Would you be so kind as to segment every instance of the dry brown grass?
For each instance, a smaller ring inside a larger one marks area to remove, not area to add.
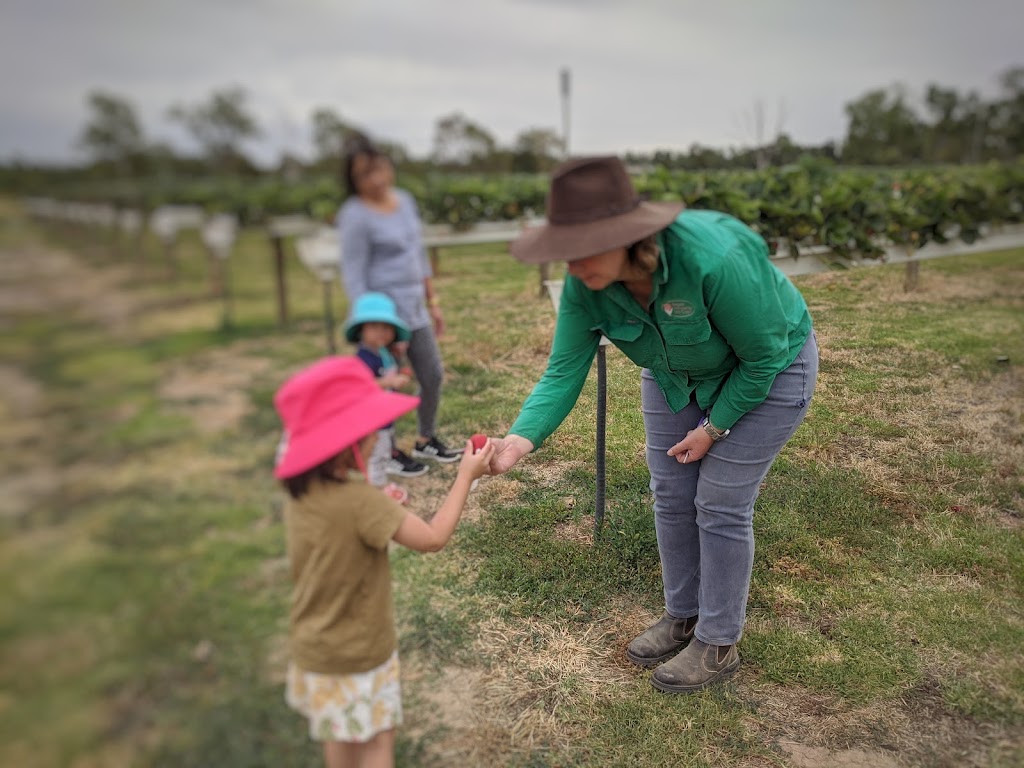
[[[888,388],[884,397],[850,392],[842,383],[844,369],[870,369],[876,362],[862,351],[836,348],[828,331],[819,332],[822,361],[830,364],[836,373],[821,372],[816,396],[851,418],[862,415],[899,425],[903,435],[880,440],[850,437],[795,449],[797,454],[824,465],[843,466],[854,465],[869,480],[874,494],[890,506],[914,515],[914,495],[906,489],[909,481],[948,489],[964,478],[962,470],[935,459],[951,451],[982,456],[996,465],[996,473],[1005,478],[1019,476],[1024,463],[1024,374],[1016,364],[979,380],[968,380],[957,371],[933,361],[927,382],[914,382],[916,388],[926,385],[928,395],[906,388]],[[979,500],[977,493],[961,497],[951,512],[993,518],[1010,527],[1018,528],[1024,516],[1024,499],[1016,498],[1011,508],[993,508]]]
[[[597,708],[602,702],[622,695],[639,673],[624,659],[623,648],[636,630],[636,610],[616,612],[603,621],[590,624],[584,629],[560,627],[533,618],[512,622],[495,617],[486,618],[479,626],[472,653],[481,660],[479,666],[446,666],[437,674],[404,671],[411,665],[403,660],[403,681],[427,701],[413,727],[420,733],[445,726],[445,736],[431,746],[430,753],[444,765],[496,765],[539,748],[558,752],[586,737],[589,729],[586,707]]]
[[[5,317],[59,312],[71,317],[84,317],[97,322],[117,338],[122,336],[132,317],[139,313],[143,304],[139,297],[123,289],[133,280],[134,272],[131,266],[108,266],[101,270],[90,268],[69,252],[51,247],[31,246],[16,252],[0,251],[0,309]]]
[[[159,396],[190,417],[200,432],[209,433],[224,431],[237,425],[250,409],[248,393],[254,378],[268,370],[270,363],[269,359],[244,355],[233,349],[207,353],[176,365],[165,374],[159,386]]]
[[[748,723],[765,740],[777,743],[790,757],[795,767],[832,766],[839,768],[847,766],[989,766],[993,750],[1005,749],[1019,742],[1019,734],[1011,727],[979,723],[969,718],[951,714],[945,704],[937,676],[933,673],[899,699],[876,702],[865,706],[852,706],[836,696],[807,690],[791,683],[785,687],[754,682],[741,687],[742,696],[753,703],[757,716]]]

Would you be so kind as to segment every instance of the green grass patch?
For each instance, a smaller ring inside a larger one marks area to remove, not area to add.
[[[902,268],[884,267],[801,279],[822,341],[821,381],[809,417],[769,473],[755,510],[757,543],[740,675],[723,688],[682,698],[658,694],[621,656],[637,609],[659,614],[662,598],[635,365],[608,350],[607,501],[604,528],[593,538],[596,385],[593,371],[572,414],[550,440],[503,479],[489,479],[475,494],[479,518],[463,523],[448,550],[427,557],[397,548],[392,557],[408,723],[399,734],[398,765],[445,765],[444,753],[489,755],[486,765],[785,765],[778,734],[809,744],[895,750],[906,765],[924,765],[938,753],[972,764],[1009,765],[1024,751],[1024,547],[1020,453],[1020,361],[1024,359],[1024,264],[1019,251],[926,262],[918,295],[901,295]],[[231,324],[224,323],[225,301],[210,294],[209,262],[193,234],[179,242],[174,279],[155,240],[138,250],[73,231],[51,232],[0,208],[0,247],[9,250],[66,248],[85,269],[133,300],[120,321],[79,304],[4,316],[3,359],[38,390],[30,417],[7,405],[13,428],[3,447],[15,516],[0,521],[0,760],[10,765],[320,765],[320,751],[282,699],[289,588],[279,490],[269,472],[280,427],[271,398],[289,372],[325,353],[321,287],[287,249],[288,324],[279,324],[272,252],[263,232],[245,231],[231,260]],[[447,373],[439,431],[453,443],[476,431],[503,435],[544,367],[555,316],[536,274],[496,247],[445,248],[436,280],[449,328],[441,342]],[[207,429],[186,399],[171,400],[161,387],[171,374],[195,377],[250,357],[267,363],[232,381],[249,409],[220,429]],[[832,708],[812,731],[762,705],[775,696]],[[417,509],[429,513],[452,469],[434,468],[433,483],[408,481]],[[431,688],[445,671],[482,681],[439,704]],[[936,711],[960,730],[952,742],[928,734]],[[913,703],[926,694],[935,710],[925,717]],[[891,710],[900,715],[864,724],[858,718]],[[345,298],[334,290],[334,316],[345,317]],[[415,429],[409,417],[398,422],[400,440]],[[970,431],[991,411],[985,434]]]

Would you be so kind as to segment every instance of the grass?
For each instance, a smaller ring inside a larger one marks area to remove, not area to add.
[[[602,536],[592,540],[595,386],[592,378],[562,429],[507,476],[482,482],[450,547],[434,555],[392,552],[407,721],[399,733],[399,765],[603,766],[607,765],[784,766],[861,755],[871,764],[1011,766],[1024,761],[1024,432],[1020,361],[1024,359],[1024,252],[1013,251],[922,263],[922,290],[903,295],[901,269],[885,267],[798,279],[814,315],[822,353],[821,377],[810,415],[768,476],[756,509],[757,546],[740,675],[722,688],[683,698],[659,695],[624,657],[624,644],[661,611],[660,574],[650,507],[635,367],[612,349],[608,356],[608,507]],[[278,328],[270,247],[259,232],[245,232],[231,262],[232,307],[210,294],[206,257],[193,237],[179,244],[177,279],[170,279],[156,242],[138,249],[84,232],[42,229],[5,202],[0,205],[0,372],[5,496],[0,515],[0,764],[23,766],[319,765],[320,755],[282,699],[289,583],[280,514],[282,499],[268,474],[279,429],[270,398],[289,373],[324,352],[320,285],[292,258],[287,269],[291,323]],[[446,250],[437,280],[450,329],[441,343],[448,377],[442,411],[443,436],[456,440],[475,431],[503,434],[544,366],[553,322],[550,301],[537,295],[537,274],[491,247]],[[423,514],[435,509],[455,471],[443,466],[407,485]],[[413,426],[402,421],[398,441],[409,443]]]

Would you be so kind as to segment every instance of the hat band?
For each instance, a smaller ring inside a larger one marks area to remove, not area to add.
[[[587,223],[628,213],[636,209],[640,204],[640,197],[635,197],[625,204],[610,204],[603,207],[590,208],[582,211],[551,213],[548,218],[549,223],[557,226],[572,225]]]

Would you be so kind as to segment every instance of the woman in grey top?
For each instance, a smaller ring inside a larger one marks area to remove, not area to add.
[[[396,360],[406,354],[419,385],[418,432],[412,457],[447,463],[457,461],[463,451],[449,448],[436,437],[436,418],[443,377],[443,369],[436,337],[444,332],[444,322],[439,301],[432,282],[432,271],[422,243],[420,220],[414,199],[409,193],[394,186],[394,171],[389,159],[365,137],[358,137],[347,146],[343,169],[347,198],[337,216],[341,245],[341,274],[350,305],[368,290],[387,294],[395,303],[398,315],[411,331],[411,341],[396,345]],[[393,456],[392,473],[408,477],[422,474],[426,467],[397,450]]]

